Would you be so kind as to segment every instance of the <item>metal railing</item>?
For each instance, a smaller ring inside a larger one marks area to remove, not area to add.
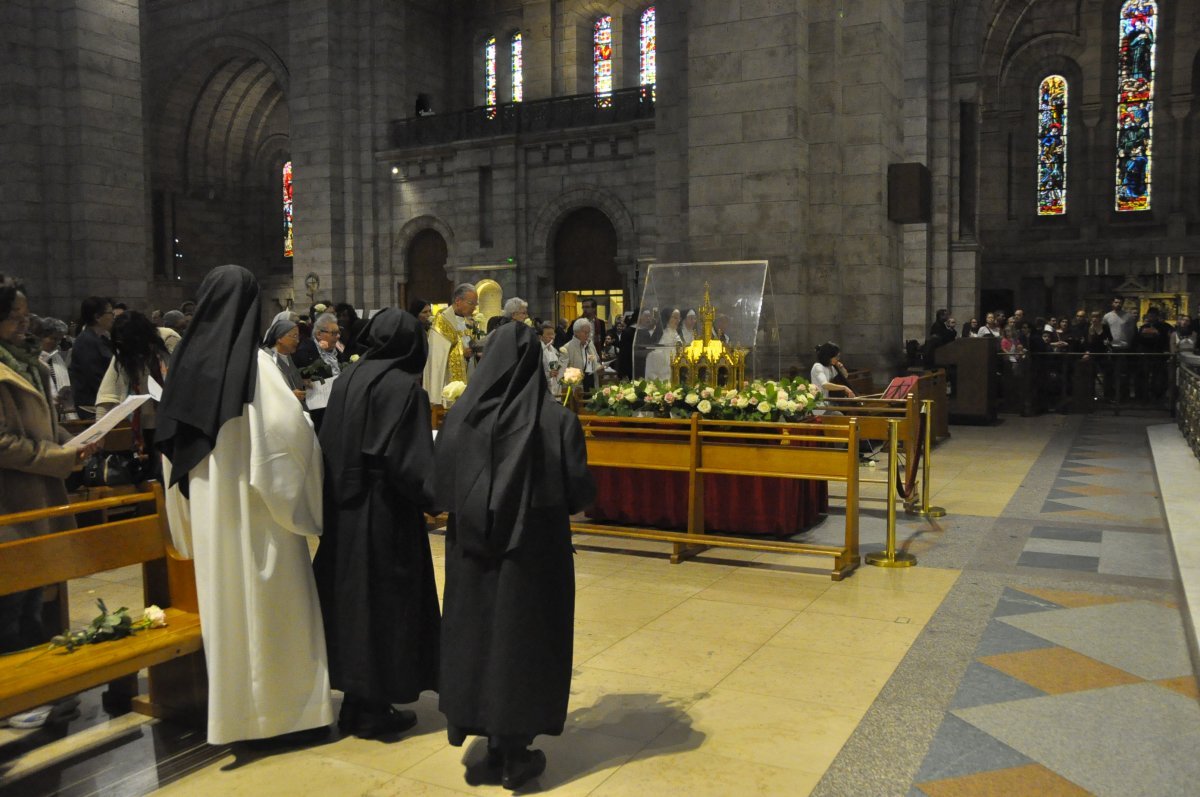
[[[394,148],[434,145],[472,139],[545,132],[571,128],[626,122],[654,118],[655,96],[653,84],[613,92],[604,98],[593,94],[576,95],[524,102],[479,107],[447,113],[393,120],[391,124],[391,143]]]
[[[1178,392],[1177,417],[1179,426],[1194,453],[1200,459],[1200,358],[1193,357],[1189,359],[1181,358],[1177,369],[1178,379]]]
[[[1177,389],[1176,382],[1177,358],[1173,354],[1107,352],[1103,353],[1058,352],[1033,354],[1022,353],[1000,353],[1000,411],[1027,416],[1048,412],[1083,413],[1110,411],[1117,415],[1126,410],[1160,411],[1171,414],[1174,410]]]

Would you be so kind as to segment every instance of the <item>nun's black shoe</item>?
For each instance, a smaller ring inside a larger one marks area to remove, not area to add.
[[[372,738],[385,735],[398,734],[411,729],[417,723],[417,714],[409,710],[400,710],[388,705],[380,708],[357,706],[356,711],[352,711],[351,718],[347,718],[344,726],[343,718],[339,718],[339,727],[344,734],[350,734],[363,738]]]
[[[543,751],[526,749],[519,752],[505,754],[502,781],[503,787],[509,790],[518,790],[527,782],[541,775],[546,767],[546,757]]]

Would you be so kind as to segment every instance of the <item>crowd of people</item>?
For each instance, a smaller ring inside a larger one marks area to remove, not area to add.
[[[97,448],[71,446],[60,424],[68,404],[55,379],[70,378],[72,413],[103,412],[121,392],[144,390],[151,379],[163,386],[152,424],[142,417],[148,450],[160,454],[170,531],[176,549],[194,561],[209,684],[208,741],[214,744],[251,740],[293,744],[324,736],[334,720],[331,688],[344,694],[336,722],[343,733],[367,737],[402,734],[418,721],[414,712],[396,708],[436,689],[452,745],[473,735],[487,737],[489,755],[467,780],[518,789],[545,770],[545,755],[531,746],[535,736],[563,732],[572,666],[574,583],[569,515],[588,506],[594,493],[579,420],[550,396],[544,339],[527,322],[524,302],[506,304],[506,319],[488,334],[464,392],[448,410],[434,444],[429,396],[422,384],[437,323],[428,301],[378,312],[364,322],[349,305],[314,305],[306,318],[282,313],[261,329],[259,287],[248,270],[224,265],[206,276],[195,303],[179,309],[179,327],[161,325],[172,313],[142,315],[105,299],[87,299],[78,328],[32,316],[22,283],[0,274],[0,514],[67,502],[65,481]],[[39,590],[0,597],[0,651],[44,643]],[[447,511],[444,600],[440,612],[425,515]],[[0,541],[63,530],[71,521],[0,526]],[[327,369],[333,377],[318,432],[308,384]],[[44,722],[59,706],[47,706],[8,721]],[[474,305],[473,290],[458,290],[450,307]],[[574,326],[598,336],[604,326],[584,317]],[[321,538],[311,562],[306,537]]]
[[[928,340],[935,347],[960,337],[997,338],[1003,351],[1010,354],[1068,352],[1099,354],[1107,352],[1179,353],[1196,351],[1198,320],[1181,313],[1172,325],[1165,320],[1160,309],[1154,306],[1148,308],[1143,318],[1125,308],[1125,297],[1113,296],[1108,311],[1078,309],[1071,315],[1026,318],[1023,309],[1015,309],[1010,317],[1003,309],[987,312],[982,323],[973,317],[961,331],[946,309],[938,310]]]

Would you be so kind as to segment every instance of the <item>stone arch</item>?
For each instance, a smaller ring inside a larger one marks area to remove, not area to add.
[[[446,242],[447,256],[445,267],[447,279],[454,281],[456,270],[461,264],[457,262],[458,250],[454,233],[451,227],[434,215],[423,215],[414,218],[403,224],[393,238],[393,273],[396,278],[401,278],[407,281],[409,274],[406,259],[412,241],[421,232],[427,229],[431,229],[439,233]]]
[[[617,235],[617,247],[615,265],[628,287],[632,287],[636,257],[636,231],[633,216],[617,196],[598,186],[582,186],[568,190],[549,202],[540,210],[531,229],[529,243],[529,267],[527,274],[531,284],[535,281],[547,285],[553,285],[554,274],[553,262],[549,254],[553,249],[554,237],[563,219],[574,210],[591,206],[604,213],[613,224]]]

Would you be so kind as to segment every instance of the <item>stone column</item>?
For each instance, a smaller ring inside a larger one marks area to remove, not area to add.
[[[6,124],[0,131],[0,256],[5,270],[27,278],[35,312],[71,318],[78,312],[79,300],[92,293],[110,295],[139,307],[145,299],[151,270],[144,148],[139,3],[135,0],[115,0],[101,4],[70,0],[47,2],[11,0],[0,8],[5,40],[3,69]]]

